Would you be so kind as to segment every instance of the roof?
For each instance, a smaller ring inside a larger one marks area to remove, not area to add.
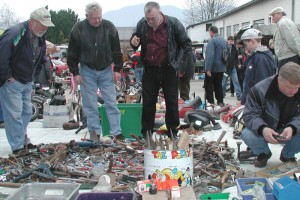
[[[220,19],[221,19],[234,13],[246,8],[255,4],[261,1],[262,0],[251,0],[253,1],[249,1],[249,2],[244,4],[229,11],[221,15],[211,19],[197,23],[189,25],[186,29],[193,28],[195,26],[202,24],[206,24],[208,22],[214,21]]]

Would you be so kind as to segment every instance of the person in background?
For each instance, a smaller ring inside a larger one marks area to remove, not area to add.
[[[27,135],[27,127],[30,121],[32,113],[31,95],[32,91],[32,84],[33,78],[39,74],[41,67],[45,62],[46,47],[45,36],[44,36],[49,27],[55,26],[51,21],[50,12],[44,8],[39,8],[30,13],[30,19],[7,29],[0,38],[0,91],[1,101],[4,117],[6,135],[9,143],[14,154],[18,154],[26,148],[36,148],[36,146],[31,143]]]
[[[251,28],[245,31],[241,37],[243,41],[245,48],[249,53],[249,55],[246,60],[245,65],[246,70],[245,73],[245,78],[243,84],[243,93],[241,99],[241,104],[245,104],[247,96],[250,90],[254,85],[262,80],[275,74],[276,70],[275,62],[272,54],[270,50],[266,46],[262,46],[261,43],[262,36],[259,30]]]
[[[225,98],[227,85],[228,79],[229,76],[232,82],[236,93],[237,99],[239,101],[241,97],[241,87],[238,80],[236,66],[237,68],[238,62],[238,52],[236,47],[234,44],[234,40],[233,36],[229,36],[227,40],[229,50],[230,54],[228,60],[226,64],[226,76],[223,76],[222,84],[223,88],[223,95]]]
[[[188,66],[188,60],[191,56],[191,41],[186,32],[184,27],[178,19],[170,16],[164,15],[161,11],[159,4],[155,2],[148,2],[144,8],[145,17],[142,18],[137,24],[136,30],[133,34],[130,40],[131,45],[136,51],[141,45],[141,60],[144,66],[144,72],[142,82],[143,87],[142,96],[143,100],[142,117],[142,128],[141,132],[145,137],[146,131],[153,131],[156,108],[157,97],[159,92],[160,87],[162,87],[166,104],[166,115],[165,120],[169,137],[173,134],[177,134],[177,128],[179,125],[178,98],[178,78],[182,77],[186,71]]]
[[[295,154],[300,152],[300,100],[300,66],[297,64],[292,62],[288,62],[280,68],[278,75],[275,75],[267,78],[256,84],[251,90],[246,101],[242,117],[246,126],[246,128],[241,132],[241,137],[247,146],[250,147],[252,154],[257,157],[254,163],[254,167],[265,167],[269,158],[273,155],[269,148],[268,144],[285,144],[281,152],[279,159],[283,162],[296,162]],[[248,153],[243,151],[242,154]]]
[[[121,48],[122,58],[123,63],[128,62],[126,61],[130,61],[130,56],[124,52],[123,48]]]
[[[196,57],[195,53],[192,52],[191,54],[191,58],[189,59],[188,66],[190,67],[187,67],[185,72],[183,76],[184,77],[179,78],[179,88],[180,98],[185,101],[190,99],[190,95],[189,97],[190,91],[190,80],[194,77],[195,67]]]
[[[136,51],[132,56],[131,54],[131,59],[133,63],[134,67],[134,71],[136,80],[138,82],[142,80],[143,70],[143,65],[140,59],[140,51]]]
[[[208,103],[214,104],[214,98],[213,94],[215,91],[215,97],[217,100],[217,105],[222,106],[220,107],[224,106],[223,97],[222,83],[223,75],[226,69],[226,65],[222,60],[223,50],[224,50],[228,47],[226,40],[218,34],[218,28],[215,26],[211,26],[209,29],[209,33],[211,38],[208,43],[206,50],[205,67],[206,74],[204,82],[204,84],[206,96]]]
[[[239,82],[241,88],[241,92],[243,92],[243,83],[245,75],[245,68],[244,63],[246,59],[247,55],[246,55],[242,40],[236,40],[235,44],[238,52],[238,63],[236,68],[237,72],[237,74]]]
[[[87,126],[90,133],[90,140],[99,140],[102,133],[101,125],[99,120],[98,105],[97,106],[98,97],[96,92],[99,88],[103,98],[107,115],[110,125],[110,134],[114,136],[114,140],[123,140],[124,138],[121,131],[120,120],[120,112],[117,107],[116,102],[116,94],[114,81],[120,81],[121,76],[120,71],[122,68],[122,57],[118,32],[115,26],[109,21],[102,18],[102,7],[96,2],[86,4],[86,19],[75,24],[71,31],[70,40],[68,48],[67,61],[70,71],[73,74],[75,85],[81,85],[80,89],[82,94],[83,108],[84,112],[87,117]],[[114,63],[114,72],[112,68],[112,63]],[[80,62],[80,69],[77,67]]]
[[[274,34],[275,52],[278,58],[278,70],[283,65],[288,62],[294,62],[298,64],[300,64],[300,34],[297,26],[292,20],[287,17],[285,12],[283,8],[281,7],[277,7],[270,11],[269,15],[272,16],[272,22],[277,24],[277,28]]]

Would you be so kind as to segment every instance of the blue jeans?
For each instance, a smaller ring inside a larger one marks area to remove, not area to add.
[[[101,92],[109,122],[110,126],[110,134],[117,135],[121,133],[120,120],[120,112],[117,107],[116,102],[116,97],[115,84],[114,84],[112,67],[110,66],[101,71],[97,71],[90,68],[83,64],[82,63],[80,69],[80,73],[83,83],[80,88],[81,88],[83,107],[84,112],[87,118],[87,126],[90,131],[95,131],[97,135],[102,135],[102,131],[101,126],[99,119],[99,115],[97,101],[98,103],[97,89],[99,88]]]
[[[141,81],[142,79],[143,71],[143,67],[138,67],[140,68],[135,68],[134,70],[136,81],[137,82]]]
[[[269,148],[268,143],[264,138],[263,136],[259,135],[255,132],[247,128],[246,128],[241,132],[241,137],[247,146],[251,148],[252,152],[256,155],[258,155],[262,153],[268,154],[270,153],[270,149]],[[282,150],[282,153],[283,157],[288,158],[293,158],[295,154],[300,152],[300,131],[299,129],[295,135],[294,135],[290,141],[281,142],[285,144],[285,145]],[[280,133],[280,130],[276,132]]]
[[[241,85],[240,87],[239,82],[238,80],[236,68],[234,67],[230,73],[227,77],[223,76],[222,84],[223,90],[223,95],[225,98],[226,94],[226,90],[228,79],[228,77],[229,75],[233,83],[237,98],[240,98],[241,96]]]
[[[8,81],[0,88],[1,104],[5,118],[4,120],[7,139],[13,151],[19,149],[24,148],[25,140],[25,136],[27,133],[27,127],[30,121],[32,113],[31,96],[32,88],[32,84],[31,82],[23,84],[15,80],[11,80],[13,81]],[[29,139],[26,144],[30,143]]]

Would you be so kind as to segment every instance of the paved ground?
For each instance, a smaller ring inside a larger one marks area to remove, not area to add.
[[[84,137],[86,130],[84,130],[77,134],[75,134],[75,130],[71,130],[67,131],[60,128],[42,128],[42,120],[37,120],[30,123],[28,129],[28,134],[34,144],[43,143],[49,143],[68,142],[73,139],[77,141]],[[0,129],[0,143],[1,141],[0,156],[5,158],[11,151],[10,147],[7,141],[4,129]],[[273,155],[268,164],[267,167],[270,167],[281,163],[279,157],[281,150],[281,145],[270,145]],[[227,132],[224,138],[228,141],[229,147],[237,148],[236,141],[238,141],[233,139],[232,134],[233,129],[226,124],[219,122],[222,126],[223,130]],[[203,85],[203,80],[191,80],[191,93],[194,92],[203,99],[204,98]],[[222,130],[212,131],[204,132],[203,135],[196,137],[200,140],[204,137],[209,141],[213,140],[213,142],[217,140]],[[232,105],[236,105],[236,97],[230,97],[229,93],[225,98],[224,102]],[[253,167],[253,165],[249,164],[241,164],[241,168],[250,170],[255,171],[262,170]],[[15,189],[5,188],[0,187],[0,192],[8,194],[16,190]],[[243,143],[242,150],[246,148]],[[233,192],[237,190],[234,187]]]

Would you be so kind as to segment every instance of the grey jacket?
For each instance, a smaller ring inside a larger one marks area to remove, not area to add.
[[[218,72],[225,72],[226,68],[226,66],[222,61],[222,54],[224,49],[228,47],[228,45],[225,39],[219,35],[217,33],[214,37],[209,40],[206,50],[205,55],[205,71]]]
[[[165,19],[166,19],[167,33],[168,60],[169,63],[174,67],[177,72],[184,73],[186,70],[191,54],[192,47],[191,46],[191,41],[186,32],[184,27],[178,19],[170,16],[164,15]],[[131,38],[135,35],[141,39],[140,43],[141,47],[141,60],[144,65],[146,64],[146,58],[147,38],[148,26],[146,21],[143,17],[137,24],[136,30],[133,34]],[[134,47],[131,43],[132,48],[137,51],[138,47]]]
[[[296,24],[290,19],[284,16],[277,22],[277,28],[274,34],[275,53],[278,57],[278,60],[281,60],[292,57],[296,55],[300,56],[300,36],[299,31]]]
[[[279,92],[277,88],[277,81],[278,75],[274,75],[260,82],[254,86],[256,88],[258,96],[253,93],[253,88],[247,97],[246,103],[244,108],[243,117],[242,115],[246,127],[258,133],[260,128],[263,126],[265,126],[275,130],[277,129],[280,116],[279,106],[277,102],[276,94]],[[300,130],[300,91],[293,97],[293,103],[286,107],[286,113],[288,113],[289,122],[286,125],[286,127],[291,126],[295,130]]]

